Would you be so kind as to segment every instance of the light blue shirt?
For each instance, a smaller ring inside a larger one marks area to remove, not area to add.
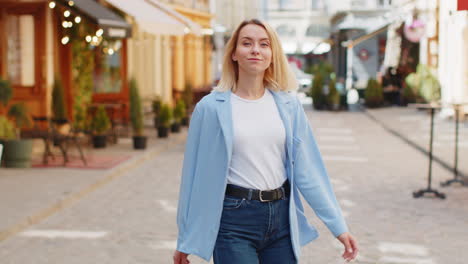
[[[179,231],[177,243],[177,250],[189,254],[194,254],[210,262],[218,233],[223,206],[223,201],[226,188],[228,170],[232,155],[233,143],[233,131],[231,107],[231,91],[221,92],[214,91],[202,99],[196,106],[191,119],[185,150],[178,204],[177,221]],[[316,214],[332,233],[336,237],[348,230],[340,208],[332,189],[330,181],[307,118],[299,100],[288,93],[283,91],[277,92],[272,91],[277,106],[286,131],[286,151],[287,157],[286,168],[287,176],[291,185],[291,195],[289,212],[291,237],[294,253],[298,261],[300,257],[300,248],[318,237],[318,231],[309,224],[304,214],[304,209],[300,199],[299,192]]]

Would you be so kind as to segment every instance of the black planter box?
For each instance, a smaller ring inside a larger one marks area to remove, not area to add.
[[[146,149],[147,143],[147,137],[145,136],[133,136],[133,145],[134,149]]]
[[[189,118],[188,117],[184,117],[182,120],[181,125],[184,126],[188,126],[189,124]]]
[[[93,143],[93,147],[96,148],[105,148],[106,146],[107,139],[107,135],[94,135],[92,138]]]
[[[180,132],[180,123],[173,123],[171,126],[171,132],[177,133]]]
[[[160,138],[164,138],[168,137],[169,128],[165,127],[158,127],[158,137]]]

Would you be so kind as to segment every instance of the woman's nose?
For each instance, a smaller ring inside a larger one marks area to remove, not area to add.
[[[259,46],[256,44],[255,43],[252,47],[251,53],[252,52],[254,54],[258,54],[259,52]]]

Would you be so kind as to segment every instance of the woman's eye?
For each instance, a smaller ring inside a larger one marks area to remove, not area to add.
[[[262,43],[261,46],[266,47],[270,46],[269,45],[268,43]]]
[[[247,46],[251,44],[251,43],[246,42],[242,44],[245,46]]]

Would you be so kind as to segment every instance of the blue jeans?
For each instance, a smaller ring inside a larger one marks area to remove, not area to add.
[[[289,198],[285,198],[270,202],[263,202],[255,200],[249,200],[226,195],[224,199],[223,208],[220,227],[213,254],[214,264],[296,264],[297,262],[294,255],[291,242],[289,220]]]

